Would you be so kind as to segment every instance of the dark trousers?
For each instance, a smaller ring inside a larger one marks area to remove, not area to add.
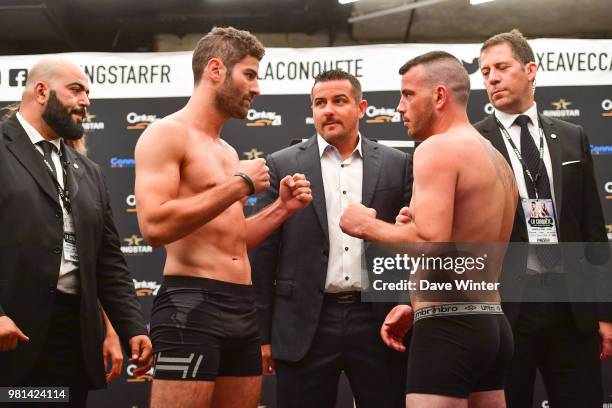
[[[603,394],[601,364],[599,358],[599,337],[597,332],[586,334],[579,333],[574,324],[569,303],[523,303],[517,321],[513,328],[515,349],[506,378],[505,391],[508,408],[525,408],[533,406],[533,394],[536,369],[540,371],[547,393],[551,408],[602,408]]]
[[[69,387],[69,403],[45,404],[33,404],[37,406],[50,406],[82,408],[86,407],[88,391],[90,387],[89,377],[83,360],[80,335],[80,298],[76,296],[56,293],[53,309],[51,322],[44,347],[30,374],[18,386],[56,386]],[[24,404],[16,404],[15,407],[24,407]]]
[[[314,340],[306,356],[298,362],[277,361],[277,392],[279,408],[331,408],[335,407],[340,372],[344,371],[350,384],[358,408],[405,408],[405,385],[407,353],[399,353],[386,347],[380,337],[381,320],[372,313],[372,305],[367,303],[338,303],[334,296],[326,295]]]

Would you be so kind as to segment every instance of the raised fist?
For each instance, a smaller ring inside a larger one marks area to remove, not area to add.
[[[253,192],[249,191],[249,195],[252,194],[262,192],[270,187],[270,182],[269,169],[265,163],[265,159],[261,158],[259,158],[252,160],[246,160],[240,161],[239,165],[238,172],[245,174],[253,182]],[[247,179],[244,183],[248,184]],[[249,184],[249,190],[251,187]]]

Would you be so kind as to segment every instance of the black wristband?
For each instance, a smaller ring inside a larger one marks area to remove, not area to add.
[[[238,172],[233,175],[240,177],[245,181],[249,188],[249,192],[248,194],[249,196],[254,194],[255,192],[255,186],[251,178],[246,174],[242,172]]]

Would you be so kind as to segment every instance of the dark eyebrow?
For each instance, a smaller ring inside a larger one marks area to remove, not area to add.
[[[67,87],[71,87],[75,86],[79,88],[79,90],[85,90],[86,94],[89,95],[89,89],[81,83],[79,82],[72,82],[67,85]]]

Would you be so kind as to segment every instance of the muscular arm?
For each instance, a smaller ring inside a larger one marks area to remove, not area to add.
[[[229,177],[226,181],[204,191],[184,198],[178,198],[180,179],[180,169],[185,154],[186,132],[180,125],[169,122],[160,121],[153,124],[143,134],[137,144],[135,154],[136,164],[136,179],[135,192],[137,199],[137,212],[139,225],[145,239],[154,247],[170,243],[184,237],[210,221],[234,203],[248,194],[248,185],[239,177]]]
[[[455,191],[457,179],[457,172],[453,162],[439,160],[446,148],[442,143],[431,141],[422,144],[414,153],[414,174],[413,193],[411,204],[412,222],[405,224],[391,224],[371,217],[363,218],[356,232],[359,237],[369,241],[382,243],[413,242],[450,242],[453,223],[453,214]]]

